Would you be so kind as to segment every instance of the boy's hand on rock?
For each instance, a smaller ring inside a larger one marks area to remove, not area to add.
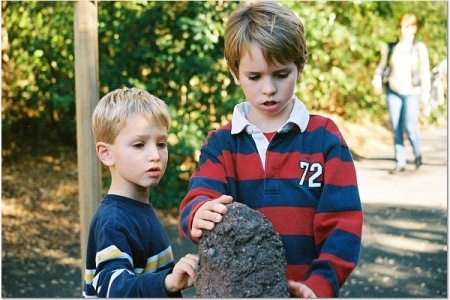
[[[177,262],[172,272],[166,276],[165,280],[165,284],[166,290],[170,293],[180,291],[189,287],[193,286],[195,278],[195,269],[198,264],[198,255],[188,254],[186,256],[182,257],[178,263]]]
[[[304,298],[317,298],[316,294],[307,286],[305,284],[291,280],[288,281],[289,287],[289,292],[293,295],[297,297]]]
[[[191,232],[191,236],[195,238],[199,238],[202,234],[202,230],[212,230],[216,224],[222,220],[222,215],[226,213],[227,209],[225,204],[230,204],[233,200],[231,196],[223,195],[216,199],[206,202],[198,209],[194,215]]]

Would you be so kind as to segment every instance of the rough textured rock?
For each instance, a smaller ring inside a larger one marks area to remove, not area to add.
[[[194,284],[197,298],[234,298],[257,297],[276,298],[289,297],[287,280],[285,276],[287,268],[284,249],[279,235],[274,232],[271,223],[260,213],[240,203],[233,203],[226,206],[228,210],[221,223],[217,223],[213,231],[204,231],[202,237],[199,241],[199,266],[197,270],[197,277]]]

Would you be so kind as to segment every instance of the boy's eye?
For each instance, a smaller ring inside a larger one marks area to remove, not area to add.
[[[280,73],[276,75],[278,78],[287,78],[289,75],[289,73]]]
[[[282,79],[286,78],[291,74],[287,72],[283,72],[281,73],[276,73],[272,76],[274,77]],[[249,75],[248,78],[249,80],[254,81],[258,80],[262,77],[259,75]]]
[[[139,148],[137,149],[142,148],[145,146],[143,143],[142,143],[137,143],[133,144],[134,149],[135,148]]]
[[[167,142],[159,142],[157,145],[158,147],[162,149],[167,148]]]
[[[258,80],[260,77],[259,75],[251,75],[247,77],[249,78],[248,79],[252,81]]]

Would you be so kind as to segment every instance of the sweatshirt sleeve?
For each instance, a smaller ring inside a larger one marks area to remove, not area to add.
[[[179,231],[182,236],[197,243],[197,239],[192,237],[190,232],[191,230],[193,217],[198,208],[206,202],[224,195],[229,195],[230,193],[226,177],[226,170],[224,166],[224,162],[227,158],[227,152],[222,149],[224,138],[220,136],[225,133],[226,129],[220,129],[209,134],[202,148],[197,169],[190,178],[188,190],[187,194],[180,204],[180,215],[178,227]]]
[[[329,120],[326,125],[326,131],[333,134],[325,134],[323,140],[325,161],[324,188],[321,194],[314,219],[313,233],[316,246],[317,257],[312,263],[304,283],[312,289],[318,297],[337,297],[340,289],[356,266],[360,256],[363,219],[362,207],[358,190],[356,172],[351,154],[348,147],[335,124]]]

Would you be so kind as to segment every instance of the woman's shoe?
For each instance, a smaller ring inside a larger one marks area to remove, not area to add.
[[[416,157],[415,162],[416,169],[417,169],[422,165],[422,161],[421,156],[417,156],[419,157]]]
[[[406,169],[402,166],[395,166],[397,167],[389,171],[390,174],[394,174],[404,172],[405,170]]]

